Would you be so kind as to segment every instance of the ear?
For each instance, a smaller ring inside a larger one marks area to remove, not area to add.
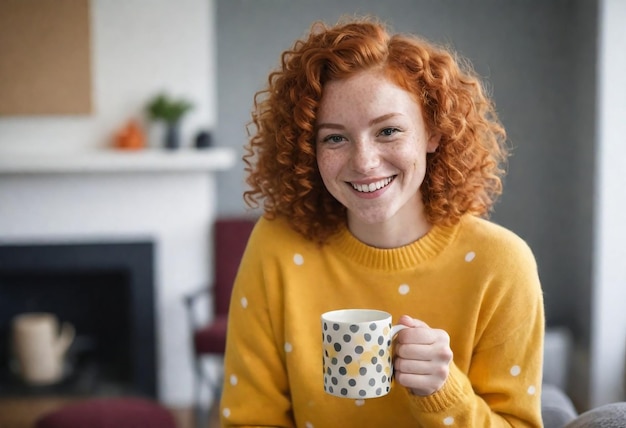
[[[441,134],[437,133],[432,135],[431,135],[428,140],[426,148],[428,153],[433,153],[438,148],[441,137]]]

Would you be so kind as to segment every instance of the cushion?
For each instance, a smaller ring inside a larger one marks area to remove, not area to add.
[[[146,399],[132,397],[130,398],[109,398],[89,399],[66,405],[60,409],[47,414],[37,420],[34,428],[142,428],[146,427],[157,428],[176,428],[176,424],[172,415],[168,410],[156,403]]]
[[[626,427],[626,402],[616,402],[594,408],[581,414],[578,418],[566,425],[565,428],[622,428]]]

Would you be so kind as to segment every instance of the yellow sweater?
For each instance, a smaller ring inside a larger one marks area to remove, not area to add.
[[[436,227],[415,243],[396,249],[377,249],[361,243],[346,229],[335,235],[327,245],[320,247],[295,232],[282,220],[259,220],[252,234],[239,269],[231,301],[221,413],[223,426],[259,426],[316,428],[349,427],[538,427],[542,426],[540,407],[544,322],[543,298],[534,257],[525,242],[511,232],[490,222],[466,215],[458,225],[451,227]],[[323,386],[320,316],[323,312],[342,308],[368,308],[384,310],[392,314],[394,324],[403,313],[422,320],[432,327],[443,329],[450,335],[454,357],[448,380],[438,392],[426,397],[415,396],[396,381],[388,395],[381,398],[358,400],[334,397],[325,393]]]

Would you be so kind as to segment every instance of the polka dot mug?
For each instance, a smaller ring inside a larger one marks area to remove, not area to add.
[[[356,399],[375,398],[385,396],[391,388],[392,367],[391,344],[394,337],[400,330],[408,327],[401,325],[392,326],[390,314],[384,311],[367,309],[345,309],[328,312],[321,315],[322,332],[324,391],[335,396]]]

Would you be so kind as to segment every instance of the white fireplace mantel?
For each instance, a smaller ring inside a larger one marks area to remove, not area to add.
[[[81,151],[68,153],[61,152],[47,153],[40,153],[0,152],[0,174],[78,173],[155,172],[195,172],[224,170],[232,167],[236,161],[234,149],[222,147],[215,147],[206,149],[196,150],[192,149],[168,150],[149,149],[136,151],[126,151],[106,149]]]

